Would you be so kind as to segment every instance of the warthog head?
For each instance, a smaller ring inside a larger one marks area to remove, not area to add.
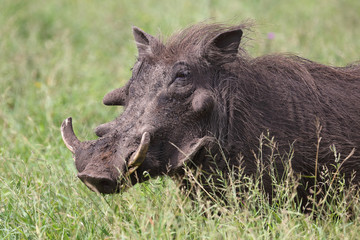
[[[68,149],[73,153],[79,178],[93,191],[107,194],[121,191],[126,188],[122,179],[129,178],[133,184],[146,180],[148,176],[181,174],[184,164],[190,161],[195,162],[206,154],[206,149],[212,141],[211,125],[217,122],[216,117],[219,113],[218,98],[214,91],[214,85],[221,72],[221,66],[230,61],[237,55],[242,33],[241,26],[229,28],[213,28],[204,35],[206,26],[201,26],[202,31],[197,31],[196,27],[170,39],[165,45],[156,38],[134,27],[133,32],[138,51],[138,59],[132,70],[132,77],[124,87],[112,91],[103,98],[104,105],[117,105],[124,106],[124,111],[118,118],[111,122],[103,124],[95,129],[95,133],[100,137],[96,140],[80,142],[73,131],[71,118],[66,119],[61,126],[62,137]],[[217,110],[217,114],[212,113]]]

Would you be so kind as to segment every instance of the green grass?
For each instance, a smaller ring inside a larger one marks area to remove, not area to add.
[[[268,0],[224,1],[206,0],[192,1],[124,1],[52,0],[48,1],[2,0],[0,11],[0,239],[232,239],[356,239],[360,228],[359,196],[348,190],[340,191],[338,204],[333,203],[310,214],[302,214],[293,205],[292,188],[279,187],[278,204],[269,205],[259,192],[258,183],[249,181],[243,183],[251,190],[241,195],[245,204],[239,204],[239,199],[233,196],[230,185],[228,192],[230,201],[228,205],[223,205],[220,200],[213,203],[200,199],[194,203],[185,198],[174,182],[167,178],[158,178],[134,187],[124,194],[102,197],[90,192],[76,177],[76,172],[70,153],[63,144],[59,129],[61,123],[66,117],[73,116],[75,131],[80,139],[95,139],[92,129],[99,124],[114,119],[122,109],[102,106],[102,96],[109,91],[124,84],[130,76],[130,69],[135,60],[136,50],[131,33],[131,26],[135,25],[154,35],[161,33],[166,36],[193,23],[208,20],[236,23],[250,18],[256,20],[257,28],[249,35],[253,40],[247,42],[249,52],[254,56],[272,52],[291,52],[323,63],[342,66],[359,59],[360,39],[359,23],[360,1],[337,0],[272,1]],[[346,210],[349,202],[349,195],[354,206],[352,219]],[[267,40],[268,32],[275,32],[275,39]],[[340,190],[343,183],[339,179],[337,185]]]

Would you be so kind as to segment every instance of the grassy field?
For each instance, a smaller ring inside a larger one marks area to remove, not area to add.
[[[131,26],[135,25],[152,34],[169,35],[173,32],[194,23],[207,20],[235,23],[248,19],[254,19],[257,27],[248,36],[254,40],[247,42],[249,52],[254,56],[275,52],[290,52],[323,63],[342,66],[360,59],[360,0],[318,0],[289,1],[259,0],[230,1],[212,0],[144,1],[108,0],[100,1],[72,0],[50,1],[2,0],[0,11],[0,239],[357,239],[360,227],[359,197],[348,191],[340,191],[338,203],[309,214],[300,213],[293,204],[292,186],[279,187],[278,204],[270,206],[259,194],[256,182],[248,181],[249,192],[244,195],[246,202],[240,205],[234,196],[226,207],[219,202],[209,203],[200,199],[196,204],[186,199],[181,193],[174,182],[167,178],[160,178],[138,185],[121,195],[99,196],[89,190],[76,177],[76,172],[71,155],[62,142],[59,128],[62,121],[69,116],[73,116],[75,131],[80,139],[96,139],[92,129],[99,124],[113,119],[121,112],[121,108],[102,106],[102,98],[105,93],[124,84],[130,76],[130,69],[135,60],[136,50],[132,37]],[[349,201],[353,201],[352,218],[347,211]],[[268,39],[268,33],[275,33],[275,39]],[[341,180],[336,183],[341,188]]]

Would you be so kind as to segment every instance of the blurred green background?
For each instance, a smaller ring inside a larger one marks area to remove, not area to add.
[[[102,198],[91,193],[77,178],[71,155],[62,142],[59,127],[64,118],[72,116],[76,134],[81,139],[96,139],[92,129],[99,124],[113,119],[121,112],[121,108],[102,106],[102,98],[107,92],[124,84],[131,75],[130,69],[136,58],[136,48],[133,41],[131,27],[135,25],[153,35],[161,35],[164,39],[172,33],[197,22],[222,22],[235,24],[252,18],[256,24],[254,30],[247,33],[249,39],[246,44],[248,50],[253,57],[274,52],[290,52],[326,64],[343,66],[360,58],[360,0],[305,0],[301,1],[271,0],[245,0],[241,1],[205,0],[192,1],[188,0],[167,1],[163,0],[104,1],[84,0],[21,0],[0,0],[0,231],[0,238],[113,238],[139,237],[159,238],[173,235],[160,235],[167,230],[165,217],[159,226],[149,224],[149,220],[136,220],[140,213],[149,207],[162,211],[162,202],[146,205],[147,194],[163,196],[163,192],[177,191],[173,183],[167,180],[155,180],[147,185],[136,187],[125,194]],[[195,238],[216,237],[209,234],[217,228],[205,220],[205,225],[196,225],[199,231]],[[134,196],[143,199],[143,209],[131,209]],[[321,233],[308,231],[305,231],[321,238]],[[261,236],[272,236],[257,229]],[[120,210],[126,204],[131,210]],[[149,194],[143,188],[152,188]],[[274,38],[270,40],[268,34],[273,34]],[[125,223],[122,227],[114,227]],[[300,229],[299,236],[304,233]],[[164,216],[171,216],[164,212]]]

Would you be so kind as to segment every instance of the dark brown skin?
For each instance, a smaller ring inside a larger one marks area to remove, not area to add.
[[[117,105],[124,106],[124,112],[114,121],[100,125],[95,131],[100,138],[94,141],[80,142],[73,133],[70,118],[63,122],[62,129],[63,138],[67,146],[74,154],[76,167],[79,172],[78,176],[91,190],[103,193],[114,193],[123,190],[122,182],[123,176],[129,176],[133,184],[146,180],[142,172],[148,172],[150,176],[166,175],[182,177],[184,164],[194,168],[201,168],[204,175],[213,173],[216,169],[226,174],[228,168],[219,151],[219,142],[230,165],[239,167],[239,155],[243,156],[242,165],[245,174],[251,175],[256,173],[257,169],[253,153],[258,147],[258,139],[261,133],[269,131],[275,138],[280,153],[288,152],[293,142],[295,154],[291,164],[294,172],[302,175],[315,176],[316,146],[317,142],[316,127],[317,121],[322,127],[318,163],[318,169],[325,165],[331,169],[335,159],[329,147],[333,144],[343,157],[347,155],[355,148],[355,153],[342,165],[341,172],[348,179],[353,171],[360,171],[360,153],[358,149],[360,145],[360,66],[355,64],[344,68],[330,67],[291,55],[271,55],[255,58],[250,58],[240,46],[243,31],[249,27],[245,24],[229,27],[213,24],[199,24],[191,27],[173,36],[164,44],[154,37],[137,28],[133,28],[134,37],[138,50],[138,60],[134,65],[132,77],[126,85],[107,94],[103,99],[104,105]],[[304,186],[312,183],[313,179],[301,179],[303,184],[298,189],[300,198],[306,199],[308,191]],[[275,164],[281,176],[283,164],[278,158]],[[272,193],[271,181],[265,182],[265,192]],[[212,158],[208,157],[208,149],[215,156],[216,168]],[[360,179],[360,173],[354,178],[357,184]]]

